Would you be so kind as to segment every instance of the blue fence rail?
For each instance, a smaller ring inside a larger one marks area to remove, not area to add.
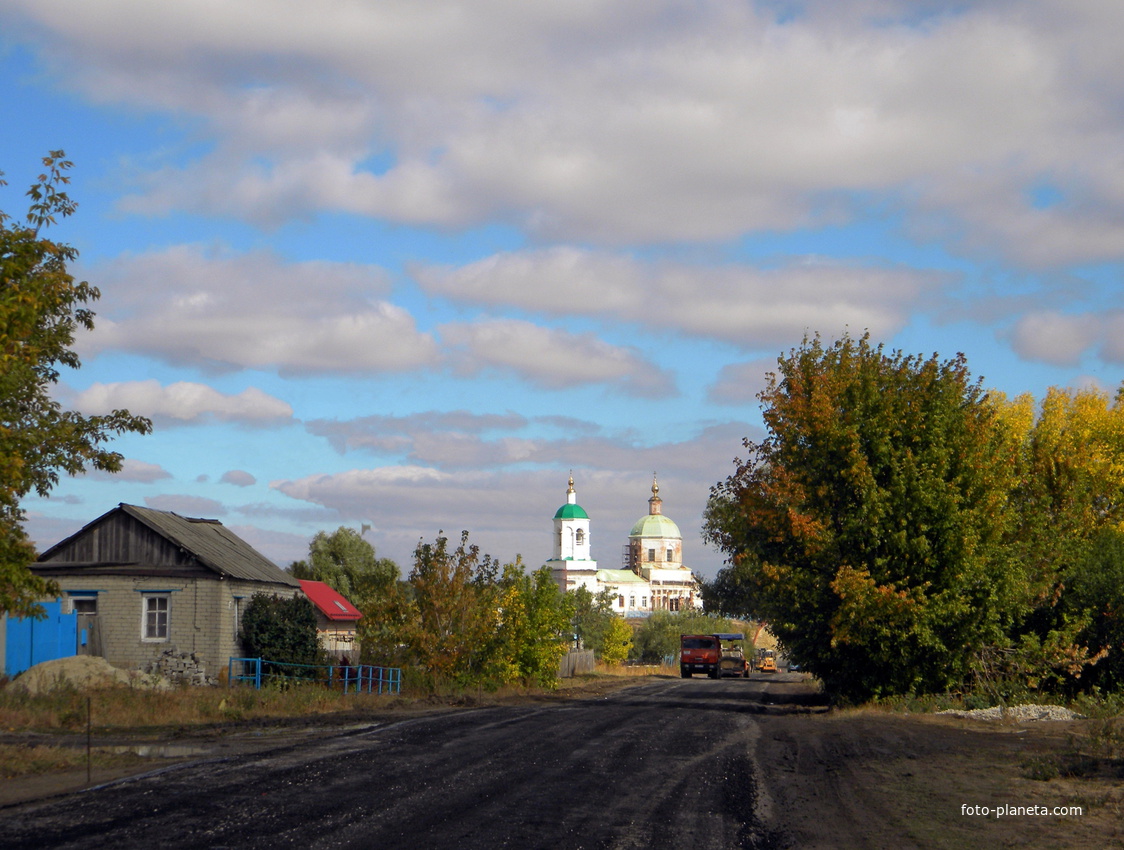
[[[251,683],[257,689],[261,688],[263,681],[277,680],[318,682],[330,688],[341,687],[344,693],[400,694],[402,673],[401,669],[368,665],[310,665],[279,662],[254,658],[240,658],[230,657],[228,671],[228,685],[237,681]]]

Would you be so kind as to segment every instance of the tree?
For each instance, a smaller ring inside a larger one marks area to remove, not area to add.
[[[490,556],[481,554],[478,546],[468,543],[468,532],[463,530],[459,546],[450,551],[447,538],[440,532],[434,544],[419,542],[414,555],[414,565],[408,580],[413,592],[413,600],[401,600],[406,609],[401,615],[402,629],[399,637],[411,657],[439,680],[475,683],[480,681],[486,669],[487,647],[495,630],[497,601],[494,584],[500,567]]]
[[[541,567],[529,576],[524,570],[521,560],[517,555],[516,561],[505,565],[498,583],[498,603],[496,609],[496,621],[492,639],[486,647],[485,676],[496,684],[523,681],[553,688],[557,684],[559,664],[567,650],[573,611],[572,600],[560,592],[548,567]]]
[[[573,612],[572,630],[581,647],[591,650],[599,657],[603,653],[605,638],[610,624],[615,618],[612,608],[614,593],[605,588],[595,596],[586,586],[580,586],[567,592]]]
[[[97,288],[68,274],[67,267],[78,255],[73,247],[43,238],[40,231],[73,213],[76,207],[64,190],[72,164],[59,149],[42,159],[46,170],[26,193],[32,201],[24,225],[0,211],[0,611],[21,615],[42,615],[37,599],[59,592],[56,585],[34,576],[28,568],[37,555],[22,527],[24,515],[20,502],[31,492],[47,497],[62,473],[73,475],[92,469],[116,473],[121,467],[122,455],[104,448],[110,437],[127,432],[149,433],[151,422],[118,409],[105,416],[86,416],[65,409],[49,395],[51,387],[59,381],[61,367],[76,369],[82,365],[72,347],[77,328],[92,329],[94,313],[86,306],[101,296]]]
[[[373,601],[386,592],[400,576],[398,565],[391,559],[377,557],[374,547],[362,537],[362,533],[342,526],[332,533],[319,531],[310,542],[308,561],[294,561],[288,570],[297,578],[324,582],[336,590],[365,612],[364,603]]]
[[[761,443],[744,441],[749,455],[732,476],[712,489],[703,535],[728,555],[726,584],[747,590],[750,602],[738,603],[769,622],[771,631],[840,698],[863,699],[875,694],[941,691],[967,679],[975,651],[1003,641],[1009,627],[1026,609],[1027,581],[1006,544],[1017,517],[1008,499],[1017,467],[1017,446],[960,355],[947,361],[886,353],[863,338],[846,337],[825,348],[818,336],[781,358],[761,395],[767,436]]]
[[[318,665],[324,663],[325,656],[319,641],[315,611],[310,600],[301,594],[286,598],[256,592],[242,614],[240,636],[245,650],[250,656],[284,664]],[[283,674],[293,674],[293,670],[278,666],[270,670]]]
[[[689,610],[676,612],[654,611],[636,630],[630,657],[649,662],[657,663],[670,656],[677,656],[680,650],[680,637],[684,634],[703,634],[736,633],[744,629],[728,619]],[[748,641],[753,635],[747,635]]]
[[[601,656],[601,660],[606,664],[619,664],[627,658],[632,647],[633,632],[632,628],[624,619],[614,616],[610,622],[605,635]]]

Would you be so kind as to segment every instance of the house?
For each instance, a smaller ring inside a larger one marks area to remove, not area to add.
[[[347,658],[352,662],[359,662],[359,646],[357,638],[357,626],[362,614],[354,605],[328,584],[312,580],[298,580],[302,591],[311,601],[316,611],[317,619],[317,629],[321,645],[328,654],[336,658]]]
[[[301,592],[299,583],[216,520],[184,517],[172,512],[121,504],[41,554],[31,568],[34,574],[57,581],[62,590],[65,610],[78,614],[78,653],[104,656],[114,667],[152,669],[168,658],[177,657],[181,675],[191,681],[213,681],[227,666],[230,657],[244,654],[238,638],[242,612],[255,592],[290,597]]]

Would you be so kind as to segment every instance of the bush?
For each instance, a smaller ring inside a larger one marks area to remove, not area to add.
[[[282,663],[316,665],[326,663],[326,658],[319,642],[314,608],[306,596],[298,595],[286,599],[259,593],[253,596],[242,617],[240,638],[249,656]],[[276,667],[262,672],[283,673],[283,668]]]

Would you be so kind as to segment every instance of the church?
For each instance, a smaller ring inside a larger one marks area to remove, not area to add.
[[[627,618],[643,618],[658,610],[675,611],[702,608],[698,582],[691,571],[683,563],[682,536],[675,522],[663,515],[658,483],[654,476],[646,515],[641,517],[632,527],[624,552],[622,569],[601,569],[591,556],[590,519],[587,513],[577,502],[572,473],[567,492],[567,501],[554,514],[554,556],[546,563],[560,589],[566,591],[583,586],[596,595],[608,589],[613,599],[613,612]]]

